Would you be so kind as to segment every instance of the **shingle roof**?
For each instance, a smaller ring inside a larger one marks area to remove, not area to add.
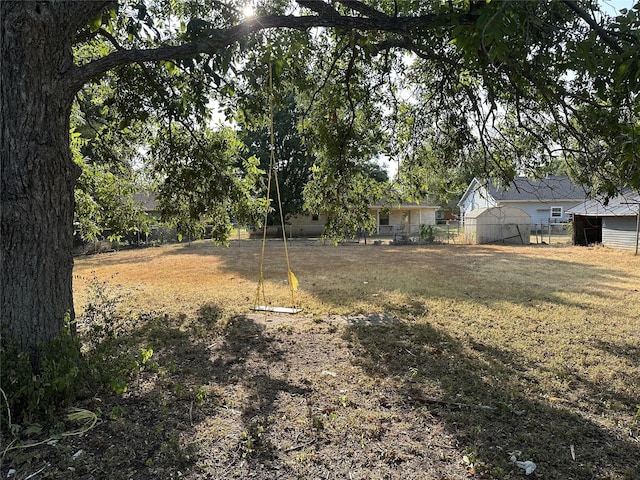
[[[629,190],[625,190],[618,196],[610,199],[606,205],[604,198],[598,198],[586,201],[572,208],[567,210],[567,213],[584,216],[636,216],[640,207],[640,193]]]
[[[539,179],[532,179],[525,177],[516,177],[507,190],[495,186],[493,182],[488,182],[488,188],[489,192],[494,199],[498,201],[552,201],[567,200],[584,201],[588,196],[584,187],[576,186],[567,176],[552,176]]]
[[[145,212],[150,212],[158,210],[157,201],[154,193],[150,192],[143,192],[139,193],[133,194],[133,200],[137,203],[142,204]]]
[[[415,203],[411,202],[395,203],[387,203],[377,202],[369,206],[372,208],[381,208],[408,209],[427,208],[440,209],[441,207],[428,202],[421,202]]]
[[[376,201],[369,206],[372,208],[403,208],[407,209],[424,208],[434,208],[439,209],[440,207],[429,200],[432,200],[428,194],[423,200],[416,202],[399,202],[392,197],[386,199]]]

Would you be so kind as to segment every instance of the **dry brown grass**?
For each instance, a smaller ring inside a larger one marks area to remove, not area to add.
[[[76,302],[80,312],[93,274],[128,295],[122,304],[123,320],[139,318],[121,337],[127,348],[153,345],[155,368],[130,378],[125,397],[102,393],[99,406],[124,409],[117,419],[106,419],[84,448],[94,456],[83,468],[88,478],[172,478],[180,472],[183,478],[519,478],[524,474],[509,461],[510,451],[521,450],[523,460],[535,460],[539,479],[639,479],[640,450],[640,259],[629,252],[601,248],[473,246],[333,246],[301,241],[290,243],[291,265],[301,285],[296,297],[305,313],[291,318],[248,314],[255,297],[260,243],[240,240],[227,249],[202,242],[80,258],[76,262]],[[265,265],[266,293],[273,305],[289,305],[289,294],[281,241],[270,241]],[[128,474],[114,475],[110,463],[124,462]],[[383,319],[382,325],[370,326],[356,322],[356,318]]]
[[[350,245],[337,247],[311,242],[289,242],[289,249],[292,268],[300,282],[300,290],[295,297],[306,312],[320,315],[365,312],[393,312],[405,317],[431,311],[438,316],[452,302],[463,316],[494,316],[499,313],[513,315],[514,324],[521,326],[515,319],[533,315],[552,302],[554,317],[583,322],[585,309],[595,322],[628,312],[634,315],[633,298],[640,283],[640,260],[628,252],[595,248],[561,247],[439,246],[427,247]],[[231,314],[243,313],[255,301],[260,253],[258,241],[232,242],[231,248],[216,247],[206,242],[129,251],[76,259],[75,276],[76,308],[81,311],[86,300],[86,287],[94,275],[130,293],[125,306],[143,311],[155,310],[192,315],[204,303],[217,303]],[[274,305],[290,305],[282,241],[270,241],[267,246],[265,270],[267,300]]]

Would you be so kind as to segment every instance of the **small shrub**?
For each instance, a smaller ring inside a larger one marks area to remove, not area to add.
[[[122,301],[125,295],[114,293],[108,282],[99,280],[95,273],[88,287],[89,294],[88,295],[89,299],[82,315],[78,316],[77,323],[89,346],[94,346],[102,342],[106,339],[115,337],[118,304]]]
[[[436,234],[434,229],[432,225],[428,225],[422,224],[420,226],[420,239],[425,242],[428,243],[433,243],[435,239]]]
[[[84,342],[86,360],[94,379],[107,387],[116,394],[122,394],[128,391],[128,383],[131,376],[145,369],[157,370],[157,363],[150,358],[154,355],[152,345],[140,346],[131,343],[134,338],[123,334],[126,330],[125,321],[118,313],[119,304],[128,294],[115,289],[106,281],[100,281],[95,274],[88,287],[88,300],[83,313],[78,318],[78,329],[81,337]],[[149,320],[142,316],[137,320]]]
[[[241,441],[239,447],[243,458],[251,456],[257,456],[267,454],[273,447],[267,438],[266,439],[270,423],[268,418],[260,418],[252,422],[248,427],[248,429],[242,432],[240,437]]]
[[[152,345],[141,347],[137,350],[125,342],[120,342],[116,339],[105,341],[87,354],[87,361],[96,380],[106,386],[112,391],[118,395],[128,392],[128,383],[131,377],[144,370],[158,371],[158,364],[150,358],[154,355]]]
[[[6,396],[5,402],[0,410],[0,419],[5,425],[17,424],[24,422],[31,423],[36,419],[50,417],[69,405],[72,400],[76,398],[83,385],[82,381],[87,375],[86,365],[80,355],[80,347],[77,338],[72,334],[70,316],[65,317],[63,332],[48,344],[40,346],[40,370],[34,370],[28,353],[19,351],[14,343],[5,341],[0,348],[0,362],[2,366],[2,374],[0,378],[0,385]]]

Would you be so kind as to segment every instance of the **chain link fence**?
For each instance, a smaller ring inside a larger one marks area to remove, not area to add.
[[[407,232],[398,227],[388,226],[381,233],[371,234],[361,231],[354,237],[346,239],[342,244],[374,244],[421,245],[438,244],[461,245],[484,244],[538,244],[555,245],[572,243],[572,223],[546,223],[530,224],[486,223],[479,227],[491,233],[481,235],[455,220],[448,220],[434,225],[420,225],[418,231]],[[84,242],[76,237],[76,254],[99,253],[107,251],[179,242],[175,227],[156,225],[151,228],[148,234],[135,232],[114,242],[108,240],[108,231],[103,232],[102,237],[94,242]],[[305,225],[285,226],[287,238],[293,240],[319,240],[323,235],[314,223],[306,234]],[[236,241],[262,238],[262,230],[236,226],[228,240]],[[268,227],[267,237],[273,239],[282,238],[282,227]],[[203,235],[205,239],[212,237],[208,228]],[[194,239],[182,238],[184,244]]]

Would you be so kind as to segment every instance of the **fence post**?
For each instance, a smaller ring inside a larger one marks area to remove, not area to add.
[[[538,243],[543,243],[544,241],[544,236],[543,225],[541,221],[540,225],[539,234],[539,240],[538,238],[538,234],[537,223],[536,226],[536,236]]]

